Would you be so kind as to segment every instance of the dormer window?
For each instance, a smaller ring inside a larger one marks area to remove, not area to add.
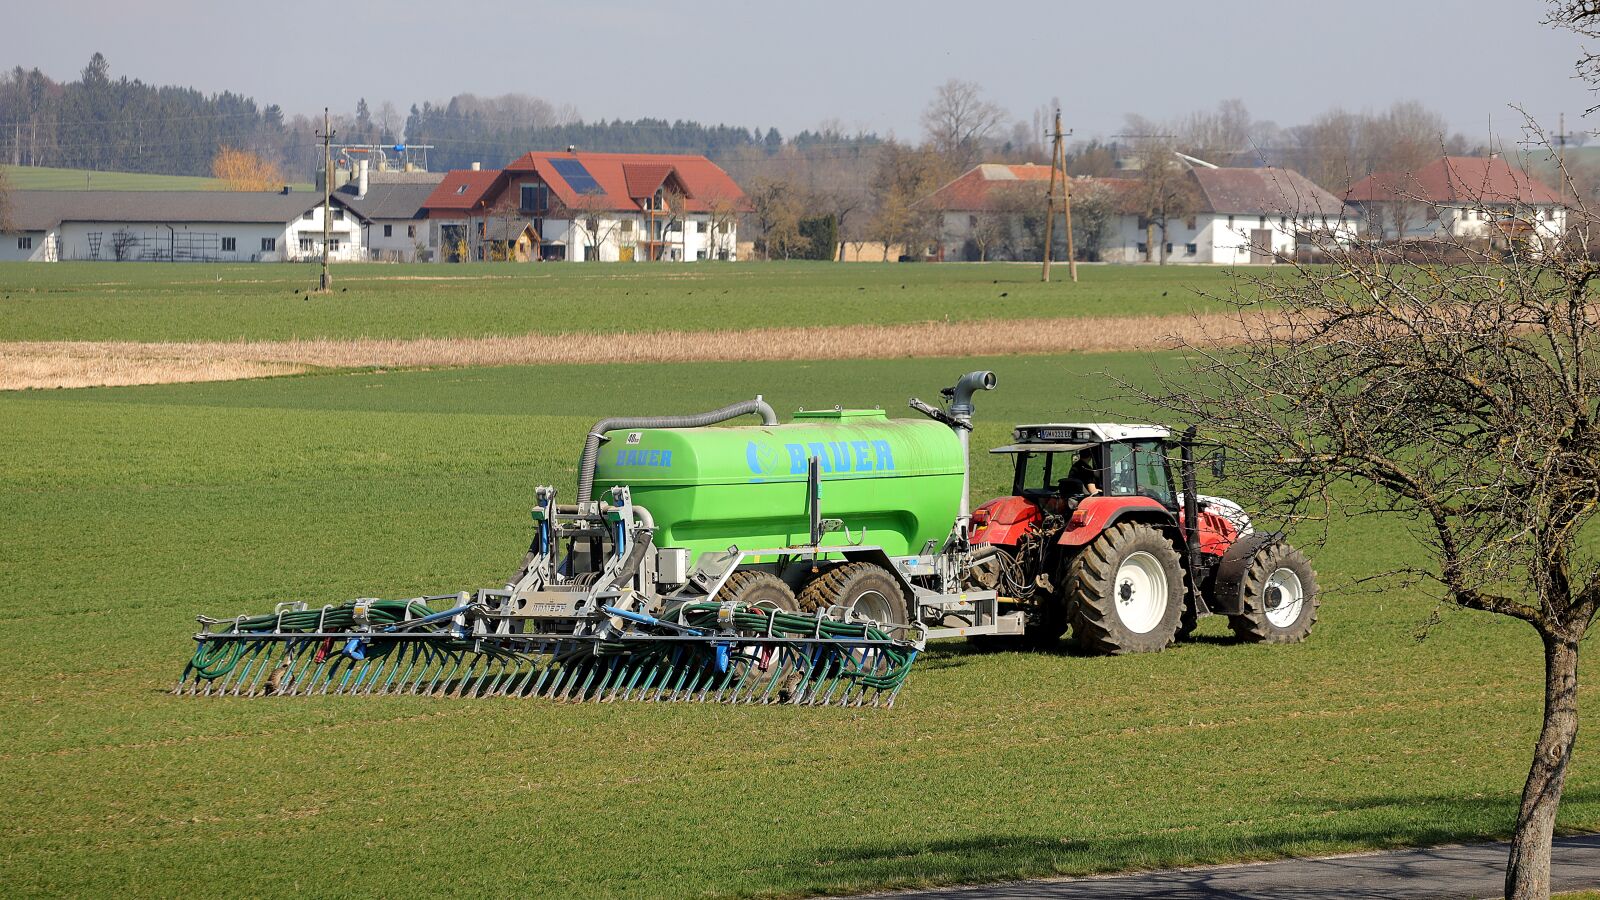
[[[465,194],[469,185],[463,184],[458,186],[456,193],[459,195]]]

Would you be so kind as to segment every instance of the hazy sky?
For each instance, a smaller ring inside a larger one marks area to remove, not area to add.
[[[5,1],[0,20],[0,64],[37,66],[56,79],[72,79],[95,50],[108,56],[113,74],[213,91],[232,89],[295,112],[352,111],[358,97],[405,105],[460,93],[524,92],[576,106],[585,119],[651,117],[778,128],[786,134],[829,120],[902,137],[920,137],[919,115],[937,85],[952,77],[974,81],[1019,120],[1056,95],[1078,136],[1115,134],[1128,111],[1160,120],[1241,97],[1256,117],[1295,125],[1332,106],[1378,109],[1398,99],[1419,99],[1475,139],[1493,129],[1508,141],[1518,137],[1513,102],[1553,125],[1564,110],[1571,130],[1600,128],[1600,114],[1580,122],[1575,116],[1596,100],[1571,77],[1579,39],[1538,23],[1546,8],[1541,0],[1353,0],[1265,3],[1258,0],[960,3],[931,0],[901,4],[815,0],[784,4],[719,0],[576,2],[273,2],[58,0],[46,3]]]

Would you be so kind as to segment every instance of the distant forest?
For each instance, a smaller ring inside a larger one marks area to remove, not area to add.
[[[321,161],[320,117],[286,116],[281,107],[230,92],[209,95],[190,88],[151,85],[125,76],[114,78],[106,57],[96,52],[74,82],[57,82],[37,69],[18,67],[0,75],[0,163],[178,175],[208,175],[216,151],[223,145],[256,151],[296,180],[311,180]],[[572,107],[557,107],[542,99],[517,95],[489,99],[462,93],[443,103],[414,103],[403,116],[388,102],[373,111],[363,99],[354,111],[333,115],[337,143],[430,144],[429,169],[465,168],[473,162],[497,167],[530,150],[558,150],[575,145],[585,150],[694,153],[721,159],[777,154],[786,147],[803,150],[824,144],[858,151],[880,143],[876,135],[805,131],[785,138],[777,130],[650,119],[584,122]]]

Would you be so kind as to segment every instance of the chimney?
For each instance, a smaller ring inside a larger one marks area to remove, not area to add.
[[[470,167],[472,171],[481,171],[481,162],[474,161],[476,162],[472,162]]]
[[[357,181],[357,197],[364,197],[368,191],[369,179],[369,161],[362,158],[359,162]]]

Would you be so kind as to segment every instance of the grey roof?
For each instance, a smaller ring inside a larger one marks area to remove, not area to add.
[[[8,193],[12,228],[25,231],[48,230],[65,221],[123,222],[285,223],[322,204],[322,196],[311,192],[159,191],[73,191],[17,190]],[[335,193],[336,203],[347,206]]]
[[[350,208],[366,219],[413,219],[422,218],[424,203],[443,178],[443,173],[375,173],[369,177],[368,193],[364,196],[356,196],[357,185],[353,182],[340,187],[335,193]]]
[[[1307,216],[1316,215],[1332,217],[1351,214],[1344,203],[1300,173],[1292,170],[1273,167],[1251,168],[1211,168],[1195,167],[1192,172],[1211,212],[1228,214]]]

